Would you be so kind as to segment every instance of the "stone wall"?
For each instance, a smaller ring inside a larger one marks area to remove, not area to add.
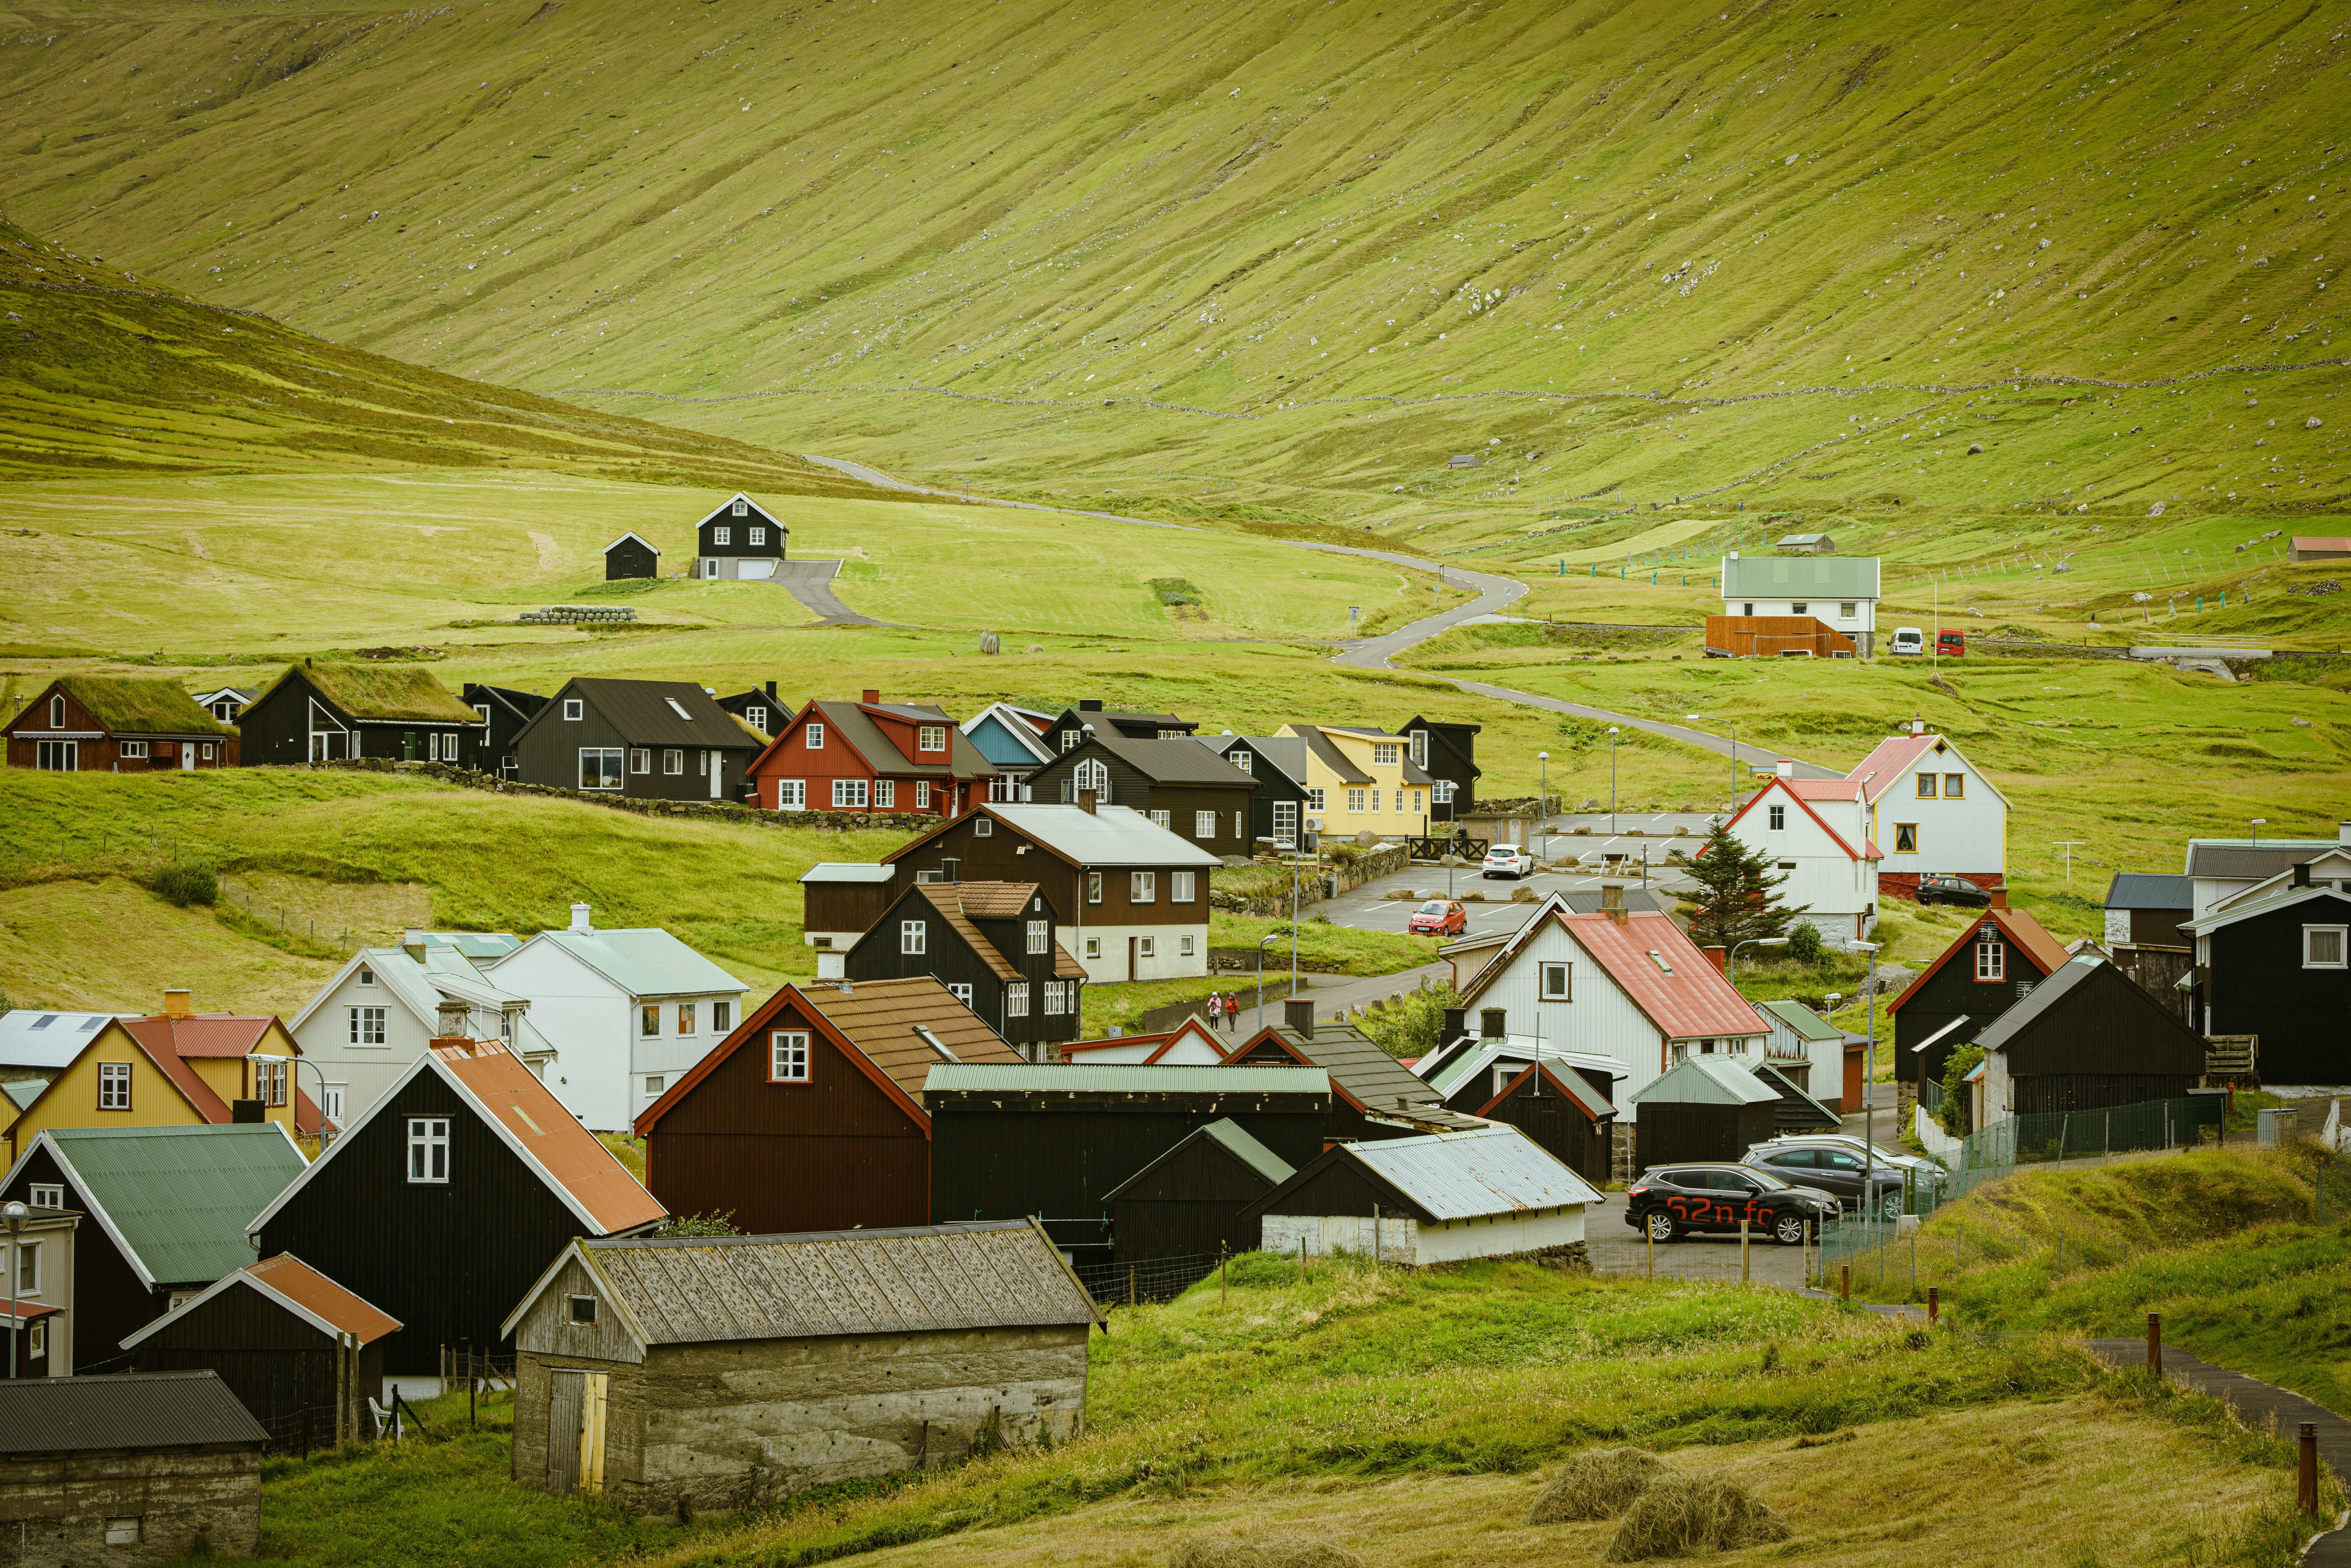
[[[937,828],[944,820],[935,813],[821,811],[771,811],[725,801],[680,801],[630,798],[609,793],[522,783],[446,764],[364,758],[292,765],[315,769],[386,772],[422,776],[443,783],[496,793],[560,798],[642,815],[721,821],[744,825],[799,828],[841,832],[876,830],[919,833]]]
[[[1302,916],[1311,906],[1377,879],[1402,871],[1412,863],[1409,845],[1397,843],[1384,845],[1363,853],[1347,864],[1333,863],[1300,875],[1297,891],[1299,914]],[[1287,885],[1275,894],[1249,897],[1215,889],[1212,883],[1210,897],[1211,908],[1260,919],[1287,919],[1291,910],[1291,891]]]
[[[190,1555],[200,1536],[213,1556],[250,1558],[257,1548],[261,1456],[255,1448],[225,1447],[147,1451],[102,1451],[60,1456],[0,1456],[0,1561],[28,1568],[101,1563],[131,1568],[159,1568]],[[109,1545],[107,1531],[111,1521],[136,1521],[136,1541]]]

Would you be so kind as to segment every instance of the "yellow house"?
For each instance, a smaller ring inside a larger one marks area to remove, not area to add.
[[[1372,727],[1287,725],[1278,734],[1306,741],[1306,818],[1326,833],[1348,838],[1365,830],[1388,838],[1427,835],[1434,779],[1411,758],[1408,737]]]
[[[169,990],[162,1015],[114,1019],[26,1105],[6,1130],[10,1166],[43,1130],[227,1124],[240,1119],[288,1123],[298,1139],[316,1139],[320,1129],[318,1107],[292,1081],[300,1048],[277,1017],[193,1013],[185,990]],[[254,1061],[256,1055],[287,1058],[277,1062]]]

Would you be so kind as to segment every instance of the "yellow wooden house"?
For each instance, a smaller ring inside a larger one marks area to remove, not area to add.
[[[1430,831],[1433,778],[1411,758],[1408,737],[1373,727],[1297,725],[1284,726],[1278,735],[1306,741],[1306,819],[1321,822],[1321,832],[1347,838],[1367,830],[1386,838],[1426,836]]]

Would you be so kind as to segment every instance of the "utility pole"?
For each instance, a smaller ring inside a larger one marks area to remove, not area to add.
[[[2053,841],[2053,845],[2063,849],[2064,852],[2065,882],[2070,886],[2071,852],[2074,847],[2085,847],[2087,841]]]
[[[1611,751],[1611,827],[1612,838],[1617,831],[1617,766],[1616,756],[1619,727],[1612,726],[1609,730]]]
[[[1548,850],[1549,801],[1547,781],[1548,751],[1542,751],[1538,753],[1539,764],[1539,794],[1538,808],[1541,824],[1540,831],[1542,859],[1547,862],[1549,858]]]

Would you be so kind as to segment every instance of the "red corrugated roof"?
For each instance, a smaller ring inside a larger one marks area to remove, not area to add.
[[[182,1017],[158,1016],[125,1020],[126,1026],[136,1023],[150,1030],[141,1040],[153,1040],[159,1033],[182,1058],[234,1058],[246,1056],[260,1044],[274,1019],[270,1017],[211,1014]]]
[[[562,1186],[609,1235],[663,1219],[666,1211],[601,1143],[574,1118],[518,1059],[492,1042],[474,1042],[468,1047],[437,1048],[434,1056],[500,1121],[556,1182]]]
[[[179,1087],[193,1110],[208,1123],[218,1124],[233,1122],[233,1110],[188,1064],[188,1059],[234,1059],[246,1057],[265,1043],[277,1020],[274,1015],[255,1016],[212,1014],[175,1018],[162,1015],[118,1019],[124,1030],[159,1069]],[[294,1090],[297,1131],[306,1135],[319,1135],[322,1117],[318,1106],[297,1083]],[[299,1048],[287,1034],[277,1055],[298,1056]]]
[[[1979,932],[1989,923],[2001,930],[2011,944],[2023,950],[2045,977],[2055,973],[2071,958],[2068,949],[2025,911],[1999,907],[1986,909],[1886,1008],[1888,1014],[1897,1012],[1908,998],[1921,994],[1927,980],[1974,942]]]
[[[1792,793],[1804,800],[1856,800],[1862,799],[1862,792],[1857,780],[1849,778],[1834,779],[1787,779],[1785,784]]]
[[[1768,1033],[1764,1020],[1666,914],[1634,911],[1621,925],[1609,915],[1553,914],[1667,1039],[1739,1038]],[[1670,975],[1650,957],[1653,952],[1662,958]]]
[[[1902,735],[1885,738],[1846,777],[1863,785],[1866,798],[1874,800],[1907,771],[1918,757],[1930,750],[1943,737],[1931,733],[1924,735]]]
[[[342,1331],[357,1335],[363,1345],[401,1328],[402,1323],[290,1254],[279,1254],[242,1270]]]

